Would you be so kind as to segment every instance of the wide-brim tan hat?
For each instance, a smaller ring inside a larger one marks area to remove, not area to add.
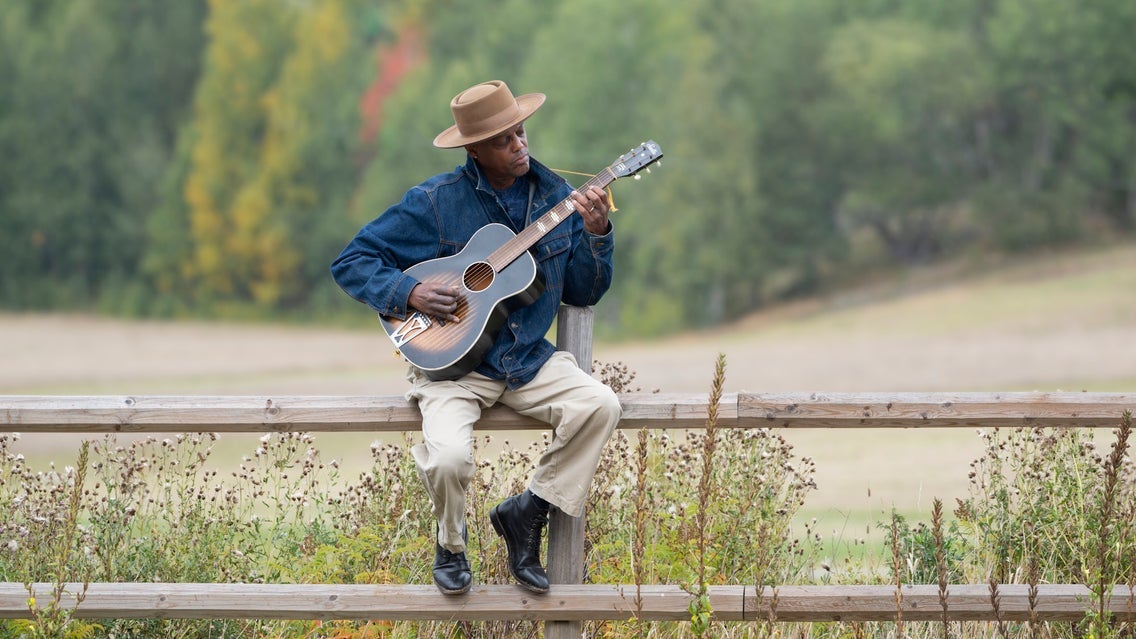
[[[494,80],[473,86],[456,95],[450,103],[455,124],[438,134],[434,140],[433,145],[440,148],[455,148],[489,139],[520,123],[529,117],[544,103],[546,96],[541,93],[526,94],[515,98],[504,81]]]

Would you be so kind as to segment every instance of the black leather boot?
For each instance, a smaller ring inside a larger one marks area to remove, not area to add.
[[[472,582],[472,575],[470,566],[465,553],[453,553],[442,546],[436,540],[435,558],[433,568],[433,577],[436,585],[443,594],[449,595],[466,593],[470,589]],[[463,539],[468,540],[467,531],[463,528]]]
[[[547,523],[547,509],[540,508],[535,501],[532,493],[526,489],[524,493],[510,497],[491,510],[490,515],[491,522],[495,530],[505,541],[507,547],[509,570],[521,586],[535,593],[546,593],[549,589],[548,577],[540,562],[541,531]]]

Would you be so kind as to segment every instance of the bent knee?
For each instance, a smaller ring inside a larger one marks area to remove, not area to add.
[[[461,479],[467,479],[472,476],[474,469],[471,449],[464,446],[448,446],[431,450],[428,472],[436,477],[440,476],[455,477]]]
[[[621,418],[622,414],[622,407],[619,399],[615,392],[608,387],[604,386],[604,392],[599,393],[595,399],[594,410],[595,415],[610,425],[610,429],[614,430]]]

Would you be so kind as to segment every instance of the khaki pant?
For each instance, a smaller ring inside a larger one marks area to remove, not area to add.
[[[500,402],[521,414],[549,424],[553,430],[552,440],[540,458],[529,485],[531,491],[571,516],[582,517],[588,493],[604,446],[618,424],[621,413],[620,403],[612,390],[579,368],[571,354],[558,350],[533,379],[518,390],[508,390],[503,382],[473,372],[455,381],[431,381],[412,366],[408,376],[413,385],[406,397],[417,401],[422,414],[423,443],[413,446],[412,452],[439,523],[439,543],[452,552],[465,552],[465,543],[462,537],[467,490],[475,470],[472,452],[473,425],[479,419],[482,410]]]

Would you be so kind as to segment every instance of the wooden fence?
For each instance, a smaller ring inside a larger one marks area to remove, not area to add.
[[[512,585],[481,585],[462,596],[442,596],[433,585],[292,585],[143,583],[91,583],[80,601],[83,584],[70,584],[61,605],[73,608],[77,618],[238,618],[291,619],[482,620],[521,619],[547,621],[545,637],[578,637],[581,620],[688,620],[692,595],[675,585],[582,584],[583,521],[558,514],[550,525],[549,570],[554,586],[548,595],[534,596]],[[418,409],[400,397],[120,396],[0,396],[0,413],[7,430],[40,433],[283,432],[418,431]],[[736,393],[725,394],[719,403],[717,425],[726,428],[817,428],[1116,427],[1125,411],[1136,409],[1136,395],[1119,393]],[[896,620],[899,610],[904,620],[940,620],[944,614],[937,586],[906,585],[901,588],[886,586],[782,586],[759,591],[752,586],[717,586],[709,589],[714,617],[721,620],[834,621]],[[1093,604],[1088,588],[1075,584],[1043,584],[1032,599],[1026,585],[1005,584],[998,586],[999,606],[995,609],[988,584],[954,584],[947,589],[947,615],[953,620],[1080,620]],[[706,394],[624,394],[622,429],[704,427],[710,403]],[[486,410],[476,428],[484,430],[532,430],[546,427],[501,406]],[[26,584],[0,582],[0,618],[31,618]],[[1117,586],[1107,606],[1119,619],[1136,620],[1136,597],[1128,586]],[[52,584],[33,584],[35,594],[47,598]],[[590,344],[576,357],[581,361],[591,361]]]

